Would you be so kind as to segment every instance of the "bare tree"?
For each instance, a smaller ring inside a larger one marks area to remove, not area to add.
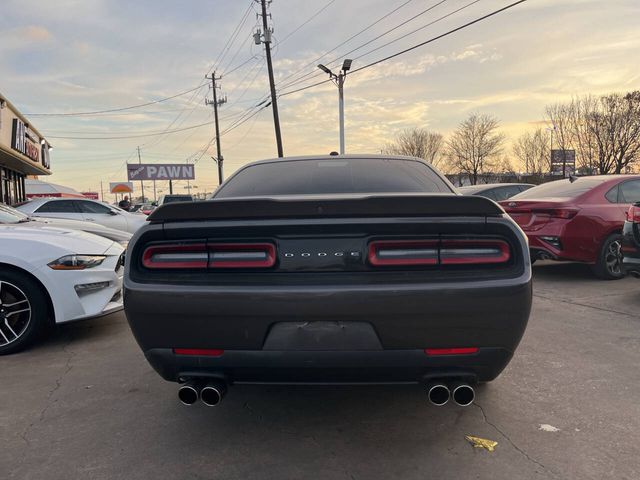
[[[387,143],[382,150],[387,154],[412,156],[423,159],[430,163],[438,169],[442,164],[442,153],[444,142],[443,137],[440,133],[432,132],[422,128],[413,128],[404,130],[397,135],[393,142]]]
[[[551,133],[552,137],[551,142],[554,148],[562,150],[565,157],[563,160],[566,162],[566,151],[571,149],[572,143],[571,121],[572,113],[570,104],[555,103],[546,107],[546,115],[550,123]],[[548,157],[551,158],[551,152]]]
[[[550,156],[549,152],[550,146],[550,133],[545,129],[539,128],[532,132],[526,132],[517,138],[513,146],[513,154],[524,164],[526,173],[534,175],[540,178],[550,171]]]
[[[600,98],[597,110],[591,112],[585,120],[594,137],[598,153],[598,169],[601,174],[622,173],[640,158],[640,90],[625,95],[617,94],[611,94]]]
[[[446,145],[447,156],[451,167],[461,173],[467,175],[472,186],[476,184],[480,175],[492,171],[497,165],[497,158],[501,153],[505,138],[503,134],[497,131],[499,126],[498,120],[494,117],[487,115],[472,114],[458,126]]]

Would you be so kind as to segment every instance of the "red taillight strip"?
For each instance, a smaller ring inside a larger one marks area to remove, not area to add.
[[[478,353],[479,349],[478,347],[458,347],[454,348],[428,348],[424,350],[425,354],[430,356],[453,355],[469,355]]]
[[[210,253],[208,268],[268,268],[274,266],[276,261],[275,250],[275,246],[270,243],[215,243],[206,245]]]
[[[173,353],[177,355],[198,356],[209,356],[218,357],[224,354],[224,349],[198,349],[178,348],[174,348]]]
[[[145,249],[142,256],[142,263],[144,267],[151,269],[169,269],[192,268],[206,268],[208,261],[208,254],[204,243],[196,244],[174,244],[150,246]],[[164,261],[163,261],[162,255],[166,256]]]
[[[444,265],[475,264],[494,264],[507,262],[510,258],[510,249],[507,242],[500,240],[443,240],[441,244],[440,253],[440,263]]]
[[[369,262],[374,266],[397,265],[434,265],[438,263],[438,240],[392,240],[390,241],[374,241],[369,244],[368,257]]]

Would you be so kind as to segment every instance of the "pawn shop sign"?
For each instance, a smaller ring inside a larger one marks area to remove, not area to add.
[[[129,181],[140,180],[195,180],[194,164],[127,164],[127,173]]]

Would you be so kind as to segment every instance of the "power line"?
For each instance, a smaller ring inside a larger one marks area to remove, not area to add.
[[[475,19],[460,26],[415,45],[398,52],[375,61],[351,71],[350,76],[358,72],[389,60],[436,41],[487,19],[514,7],[527,1],[528,0],[519,0],[508,5],[483,16]],[[329,82],[332,79],[328,79],[287,92],[279,94],[280,97],[288,95],[312,88],[319,85]]]
[[[182,128],[172,130],[168,131],[152,132],[142,134],[122,136],[112,136],[90,137],[57,136],[50,136],[47,138],[57,139],[80,140],[113,140],[120,139],[139,138],[163,135],[176,133],[193,129],[198,128],[204,126],[214,124],[210,121],[207,122]]]
[[[194,88],[181,92],[171,96],[148,102],[140,104],[117,108],[104,110],[80,112],[65,112],[43,113],[27,113],[24,115],[33,116],[87,116],[124,111],[147,106],[164,102],[192,92],[199,89],[203,86],[207,85],[207,83],[203,83]]]
[[[207,71],[205,76],[209,75],[215,68],[219,67],[220,63],[224,60],[224,58],[235,41],[235,39],[240,30],[246,21],[248,15],[253,8],[253,0],[249,0],[249,4],[247,8],[236,27],[234,29],[231,35],[227,40],[221,51],[216,59],[212,65]]]
[[[327,51],[310,62],[305,64],[299,69],[283,78],[278,84],[282,84],[308,67],[311,66],[315,67],[316,63],[327,55],[335,51],[339,48],[360,35],[376,25],[393,14],[413,1],[414,0],[407,0],[400,5],[387,13],[351,36],[330,50]]]
[[[382,33],[345,53],[340,55],[340,57],[335,58],[327,63],[330,65],[337,62],[358,50],[370,44],[409,23],[434,9],[447,1],[448,0],[440,0],[434,4]],[[315,71],[302,76],[297,79],[290,82],[282,88],[287,88],[304,81],[305,77],[311,76],[313,78],[324,74],[323,72],[319,72]]]
[[[289,33],[281,40],[277,44],[278,46],[282,44],[306,25],[314,19],[325,10],[337,0],[330,0],[321,8],[317,11],[309,18],[296,28]]]
[[[234,72],[241,68],[245,65],[251,61],[260,58],[256,55],[254,55],[249,58],[229,71],[224,72],[224,76],[229,75]]]

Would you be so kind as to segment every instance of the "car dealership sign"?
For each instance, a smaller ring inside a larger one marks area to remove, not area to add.
[[[138,180],[191,180],[195,179],[194,164],[127,164],[127,173],[129,181]]]

